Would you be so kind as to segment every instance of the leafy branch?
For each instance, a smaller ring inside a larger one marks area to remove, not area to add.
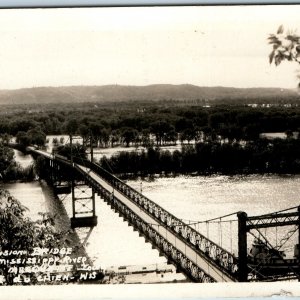
[[[294,61],[300,64],[300,36],[296,34],[296,31],[289,30],[285,32],[284,27],[281,25],[278,29],[276,34],[270,34],[268,38],[269,44],[273,45],[273,49],[269,56],[270,63],[274,62],[277,67],[280,63],[285,60],[290,61]]]

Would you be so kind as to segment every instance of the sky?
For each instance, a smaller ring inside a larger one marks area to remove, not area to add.
[[[278,27],[283,24],[285,28],[300,31],[300,5],[285,5],[283,6],[222,6],[172,7],[76,8],[0,10],[0,89],[10,89],[43,86],[96,85],[116,84],[127,85],[171,84],[192,84],[200,86],[267,87],[296,88],[297,84],[296,71],[300,68],[296,63],[286,62],[277,67],[269,64],[268,58],[271,48],[267,41],[268,34],[276,32]]]

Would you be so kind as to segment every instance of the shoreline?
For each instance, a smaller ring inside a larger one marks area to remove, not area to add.
[[[144,176],[140,175],[126,174],[113,174],[116,176],[121,180],[136,180],[151,181],[155,181],[156,179],[165,178],[189,177],[193,178],[194,177],[216,177],[220,176],[233,177],[248,177],[259,176],[266,177],[275,176],[284,178],[300,176],[300,173],[222,173],[216,172],[218,173],[211,173],[209,174],[205,173],[199,174],[191,173],[187,173],[165,174],[161,174],[159,173],[146,175]]]

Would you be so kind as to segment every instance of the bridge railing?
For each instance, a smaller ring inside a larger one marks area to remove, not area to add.
[[[138,230],[140,235],[145,237],[146,241],[150,241],[155,248],[166,256],[169,262],[175,264],[177,268],[185,273],[191,280],[198,282],[215,282],[215,279],[204,271],[193,261],[187,257],[185,253],[177,249],[176,246],[169,242],[159,231],[159,227],[155,226],[146,222],[136,213],[132,210],[114,195],[106,189],[96,180],[90,176],[87,176],[86,171],[81,168],[77,163],[74,167],[81,175],[86,177],[86,182],[95,188],[98,194],[121,216],[136,230]]]
[[[182,221],[156,203],[137,191],[97,164],[80,158],[75,158],[73,162],[83,165],[96,173],[116,189],[152,216],[161,223],[168,227],[182,239],[186,241],[189,245],[195,248],[204,257],[214,262],[216,266],[220,268],[222,271],[226,270],[226,273],[233,278],[237,278],[238,260],[234,255],[206,237],[187,224]]]

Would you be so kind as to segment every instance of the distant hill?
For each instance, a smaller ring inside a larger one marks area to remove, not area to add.
[[[0,104],[18,104],[49,103],[90,102],[98,102],[102,103],[116,101],[138,101],[181,100],[197,100],[216,101],[221,100],[226,102],[226,100],[251,100],[251,102],[256,99],[272,99],[275,101],[281,99],[299,99],[299,96],[295,90],[275,88],[242,88],[220,87],[201,87],[187,84],[181,85],[157,84],[158,85],[138,86],[106,85],[104,86],[77,86],[55,87],[45,87],[27,88],[12,90],[0,90]]]

